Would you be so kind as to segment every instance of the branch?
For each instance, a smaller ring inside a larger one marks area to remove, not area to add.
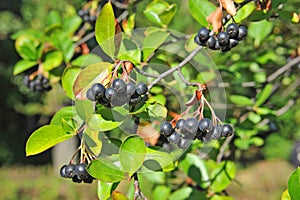
[[[74,44],[75,47],[77,47],[83,43],[84,43],[91,39],[95,36],[95,32],[93,32],[95,31],[91,32],[86,35],[81,39]]]
[[[286,71],[292,67],[296,64],[300,62],[300,56],[299,56],[294,59],[290,61],[285,65],[280,68],[268,77],[267,81],[270,82],[271,82],[277,78],[277,77],[281,75]]]
[[[220,148],[219,154],[217,156],[217,162],[219,163],[221,162],[226,150],[226,148],[229,144],[233,138],[235,136],[233,135],[227,138],[226,139]]]
[[[196,86],[201,87],[201,84],[200,83],[192,82],[187,81],[182,73],[181,69],[183,68],[179,68],[178,70],[178,74],[180,78],[183,82],[184,83],[189,86]]]
[[[134,194],[134,200],[139,200],[141,199],[148,200],[141,191],[140,189],[139,182],[137,174],[138,173],[134,173],[133,175],[134,179],[134,191],[135,189]]]
[[[176,66],[168,70],[161,74],[148,86],[148,90],[150,91],[152,87],[160,81],[167,76],[180,69],[195,57],[197,54],[202,48],[202,46],[198,46],[195,50],[190,53],[190,55],[189,55],[180,63]]]
[[[158,75],[152,74],[150,74],[136,67],[134,67],[134,70],[138,73],[147,77],[158,78]]]

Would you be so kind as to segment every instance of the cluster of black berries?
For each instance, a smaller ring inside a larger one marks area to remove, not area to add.
[[[32,80],[30,80],[30,76],[29,75],[25,75],[23,81],[24,85],[28,87],[32,92],[38,92],[49,91],[51,88],[51,86],[48,79],[41,74],[39,74]]]
[[[72,181],[76,183],[81,183],[82,181],[85,183],[92,183],[94,179],[87,171],[86,168],[87,164],[85,163],[80,163],[78,164],[73,164],[63,165],[60,170],[60,173],[61,177],[68,178],[72,178]]]
[[[239,42],[240,41],[244,39],[247,35],[247,29],[246,27],[241,25],[239,27],[236,23],[231,23],[226,27],[226,31],[224,32],[219,32],[216,36],[212,31],[213,35],[211,35],[211,31],[209,29],[205,28],[201,28],[198,32],[194,39],[195,43],[202,46],[205,46],[213,50],[216,50],[227,51],[237,46]]]
[[[78,11],[78,14],[83,20],[85,22],[95,23],[97,19],[97,17],[93,15],[90,14],[90,10],[88,9],[82,9]]]
[[[93,101],[97,101],[98,103],[108,107],[113,106],[121,106],[128,102],[129,105],[135,105],[141,102],[146,100],[147,96],[148,88],[146,84],[142,82],[140,82],[136,85],[132,82],[128,82],[127,84],[121,79],[116,79],[112,82],[111,87],[105,88],[102,84],[98,83],[93,84],[92,87],[87,90],[86,96],[89,100]]]
[[[160,133],[164,135],[168,139],[169,143],[175,144],[182,149],[186,149],[193,140],[198,139],[202,141],[207,142],[213,139],[218,139],[222,137],[227,137],[233,134],[233,129],[231,125],[227,124],[214,126],[211,120],[207,118],[204,118],[199,121],[194,118],[190,118],[186,119],[181,119],[177,121],[175,128],[173,128],[171,123],[167,121],[162,124],[160,128]]]

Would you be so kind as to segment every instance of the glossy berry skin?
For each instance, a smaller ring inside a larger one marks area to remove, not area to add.
[[[247,32],[248,32],[246,27],[244,26],[239,26],[239,30],[237,38],[239,41],[242,40],[247,36]]]
[[[207,41],[206,43],[207,47],[211,48],[209,49],[214,49],[216,44],[216,40],[214,36],[210,36]]]
[[[176,128],[178,129],[182,129],[184,126],[185,120],[183,119],[179,119],[176,124]]]
[[[232,48],[236,47],[238,45],[239,41],[235,39],[230,39],[229,43],[229,47]]]
[[[142,100],[141,96],[135,93],[136,94],[134,94],[130,97],[129,104],[131,105],[135,105],[141,102]]]
[[[194,118],[187,118],[189,119],[185,120],[183,131],[186,132],[188,132],[195,136],[196,136],[198,128],[198,120]]]
[[[94,95],[96,100],[97,100],[103,97],[105,94],[106,89],[105,88],[102,84],[98,83],[96,83],[92,85],[91,90],[92,91]]]
[[[198,36],[200,42],[203,43],[204,41],[204,43],[208,40],[210,31],[209,30],[205,28],[201,28],[198,32],[197,36]]]
[[[132,96],[135,92],[136,88],[134,83],[132,82],[128,82],[126,85],[127,91],[126,89],[127,92],[126,93],[128,97]]]
[[[225,32],[220,32],[219,34],[218,32],[217,38],[218,42],[221,47],[224,47],[228,45],[229,41],[229,37],[227,33]]]
[[[221,135],[222,127],[218,126],[215,126],[213,132],[211,134],[211,139],[215,139],[216,140],[221,138]]]
[[[173,144],[177,144],[180,138],[180,134],[178,132],[174,131],[167,139],[168,139],[169,143]]]
[[[81,183],[82,181],[82,179],[81,179],[77,176],[76,175],[72,177],[72,181],[76,183]]]
[[[94,179],[92,176],[87,177],[89,178],[83,179],[84,184],[85,183],[92,183]]]
[[[66,165],[65,168],[65,174],[67,178],[71,178],[75,176],[74,169],[75,171],[76,166],[73,164],[68,164],[70,165]]]
[[[144,95],[148,92],[148,88],[146,84],[142,82],[141,82],[137,84],[136,87],[136,93],[139,95]]]
[[[223,126],[222,124],[221,136],[224,137],[229,137],[229,136],[233,135],[233,130],[232,126],[228,124],[224,124]]]
[[[126,91],[127,87],[125,82],[121,79],[115,79],[112,84],[112,88],[114,89],[116,93],[126,93]]]
[[[228,34],[229,38],[231,38],[236,39],[238,35],[239,31],[239,27],[234,23],[232,23],[228,25],[226,29],[226,33]]]
[[[199,40],[199,38],[197,34],[194,38],[194,42],[198,45],[204,46],[206,44],[202,42]]]
[[[65,170],[67,165],[63,165],[60,169],[60,176],[66,178],[67,178],[66,173],[66,171]]]
[[[173,132],[174,131],[172,126],[170,122],[165,121],[161,126],[160,129],[160,133],[166,136],[166,137],[170,136]]]
[[[85,163],[81,163],[77,164],[75,169],[74,172],[78,177],[79,179],[83,180],[89,177],[89,175],[86,169],[87,164]]]
[[[199,130],[204,133],[207,133],[213,130],[213,126],[211,120],[207,118],[202,118],[204,119],[200,120],[199,125]]]
[[[177,142],[177,147],[181,149],[186,149],[189,145],[189,140],[185,138],[180,137],[178,143]]]
[[[116,93],[114,89],[110,87],[111,88],[107,88],[105,94],[105,98],[110,101],[116,96]]]
[[[218,41],[219,40],[216,40],[215,47],[212,49],[219,50],[220,50],[221,47]]]

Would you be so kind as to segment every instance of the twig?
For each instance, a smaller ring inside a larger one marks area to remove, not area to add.
[[[275,114],[277,115],[275,116],[279,116],[283,114],[287,111],[294,105],[295,101],[294,99],[290,99],[283,107],[278,110],[277,110]]]
[[[224,155],[227,147],[231,141],[233,139],[234,135],[231,136],[226,138],[224,142],[220,148],[219,152],[217,156],[217,162],[219,163],[221,162]]]
[[[281,75],[286,71],[292,67],[296,64],[300,62],[300,56],[297,57],[286,64],[280,68],[268,77],[267,80],[268,82],[272,82],[274,80],[279,76]]]
[[[191,60],[192,60],[192,58],[196,56],[198,52],[202,49],[202,46],[198,46],[195,50],[190,53],[183,61],[176,66],[166,71],[158,76],[148,87],[149,91],[150,91],[152,87],[160,81],[167,76],[171,74],[177,70],[181,68],[185,65]]]
[[[135,173],[133,174],[134,180],[134,191],[135,189],[134,194],[134,200],[138,200],[142,199],[147,200],[147,199],[141,191],[140,189],[139,182],[138,178],[137,173]]]
[[[91,32],[86,35],[81,39],[74,44],[75,47],[77,47],[83,43],[84,43],[91,39],[95,36],[95,32],[93,32],[95,31]]]
[[[183,82],[184,83],[189,86],[196,86],[201,87],[201,84],[200,83],[192,82],[187,81],[182,73],[181,69],[183,68],[179,68],[178,70],[178,74],[180,78]]]
[[[134,67],[134,70],[138,73],[147,77],[157,78],[158,76],[159,75],[151,74],[150,74],[136,67]]]

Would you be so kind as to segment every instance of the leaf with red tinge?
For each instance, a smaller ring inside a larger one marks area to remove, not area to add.
[[[118,191],[113,191],[112,195],[112,199],[115,200],[129,200],[125,195]]]
[[[222,10],[219,6],[214,12],[209,15],[206,19],[209,23],[210,24],[212,25],[213,29],[214,32],[218,32],[221,29],[222,25],[222,19],[223,15]]]
[[[121,27],[116,19],[115,20],[115,36],[114,40],[115,46],[115,54],[113,55],[117,56],[118,53],[121,45],[122,39],[122,32]]]
[[[100,62],[88,66],[81,71],[78,75],[74,83],[73,88],[73,92],[76,98],[80,100],[85,100],[86,98],[86,92],[95,82],[102,83],[103,85],[107,84],[111,76],[111,72],[113,65],[110,63],[104,62]]]

